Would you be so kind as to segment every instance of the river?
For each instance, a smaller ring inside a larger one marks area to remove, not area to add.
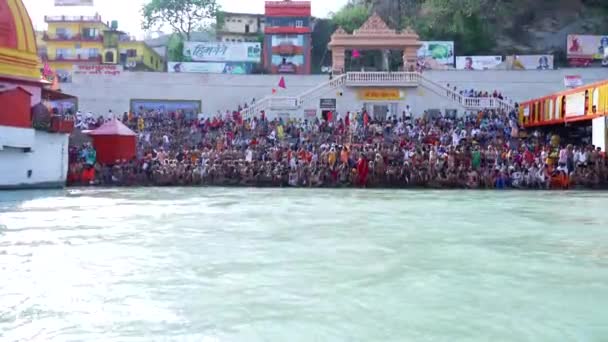
[[[606,341],[608,337],[608,192],[418,191],[199,188],[136,188],[132,189],[75,189],[51,191],[0,192],[0,339],[4,341],[434,341]]]

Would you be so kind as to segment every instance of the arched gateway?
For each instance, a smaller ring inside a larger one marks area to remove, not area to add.
[[[328,45],[332,53],[332,68],[334,73],[340,73],[344,72],[345,52],[347,49],[368,50],[377,50],[394,49],[403,51],[403,64],[406,71],[411,67],[416,67],[417,51],[422,45],[419,40],[419,36],[412,30],[409,27],[401,32],[389,28],[385,22],[375,12],[361,27],[350,34],[340,27],[332,34],[330,43]]]

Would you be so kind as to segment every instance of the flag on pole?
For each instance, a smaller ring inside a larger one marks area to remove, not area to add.
[[[360,53],[359,51],[355,49],[355,50],[352,51],[352,58],[360,58]]]
[[[286,89],[286,85],[284,77],[281,77],[281,78],[279,82],[278,87],[281,88]]]

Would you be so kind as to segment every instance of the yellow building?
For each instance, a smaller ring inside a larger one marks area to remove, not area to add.
[[[122,65],[126,70],[149,71],[164,71],[164,63],[160,55],[142,41],[136,41],[117,29],[115,23],[111,26],[104,22],[98,14],[94,16],[45,16],[45,21],[48,25],[48,30],[41,35],[44,42],[40,48],[40,54],[42,59],[49,62],[52,69],[56,70],[61,79],[70,75],[75,65],[107,64]]]

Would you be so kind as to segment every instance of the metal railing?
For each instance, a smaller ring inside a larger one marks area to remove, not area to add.
[[[103,41],[103,36],[100,35],[91,37],[92,36],[86,36],[79,33],[74,35],[60,34],[55,34],[44,32],[43,37],[42,37],[44,41],[90,41],[99,41],[99,42]]]
[[[101,16],[100,15],[88,16],[68,16],[63,15],[59,16],[44,16],[45,22],[102,22]]]

